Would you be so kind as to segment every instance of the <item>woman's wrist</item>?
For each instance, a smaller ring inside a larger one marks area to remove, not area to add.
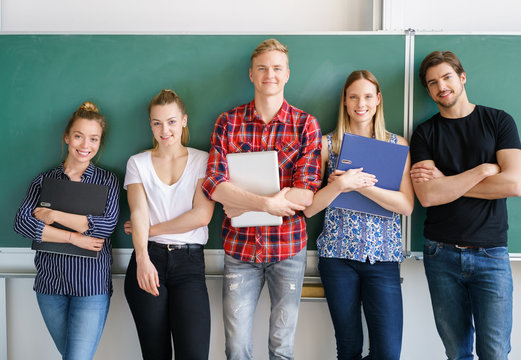
[[[149,260],[149,256],[147,247],[143,248],[145,249],[139,249],[141,250],[136,249],[135,251],[136,255],[136,262],[138,263]]]

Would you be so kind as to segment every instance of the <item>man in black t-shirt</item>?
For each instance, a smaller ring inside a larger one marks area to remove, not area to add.
[[[418,126],[411,139],[411,176],[416,194],[422,205],[427,208],[424,232],[424,262],[437,329],[449,359],[473,359],[474,330],[476,338],[476,352],[480,359],[507,359],[510,348],[510,337],[512,325],[512,278],[507,247],[507,218],[506,197],[521,196],[521,146],[515,122],[510,115],[500,110],[472,104],[468,100],[465,88],[466,75],[458,58],[450,51],[435,51],[424,59],[420,68],[420,78],[440,112]]]

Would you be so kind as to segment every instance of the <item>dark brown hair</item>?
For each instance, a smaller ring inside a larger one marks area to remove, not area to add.
[[[431,67],[436,66],[442,63],[446,63],[450,65],[457,74],[459,76],[465,72],[461,63],[457,56],[453,52],[449,51],[434,51],[425,57],[420,66],[419,75],[422,85],[427,89],[426,77],[425,79],[427,70]]]

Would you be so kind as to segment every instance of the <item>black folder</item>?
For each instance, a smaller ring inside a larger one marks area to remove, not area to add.
[[[44,177],[42,182],[42,186],[39,200],[37,206],[79,215],[87,215],[100,216],[104,214],[106,206],[108,194],[108,186]],[[41,242],[33,241],[32,246],[33,250],[56,253],[93,258],[97,258],[100,252],[84,249],[68,243]],[[75,231],[55,222],[51,226],[68,231],[75,232]]]

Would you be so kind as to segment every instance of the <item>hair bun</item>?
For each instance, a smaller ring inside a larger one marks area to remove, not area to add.
[[[175,91],[174,91],[170,89],[163,89],[161,92],[161,94],[165,94],[165,93],[173,95],[177,97],[178,96]]]
[[[79,111],[84,110],[82,111],[87,111],[99,113],[98,107],[92,102],[88,101],[85,101],[78,109]]]

